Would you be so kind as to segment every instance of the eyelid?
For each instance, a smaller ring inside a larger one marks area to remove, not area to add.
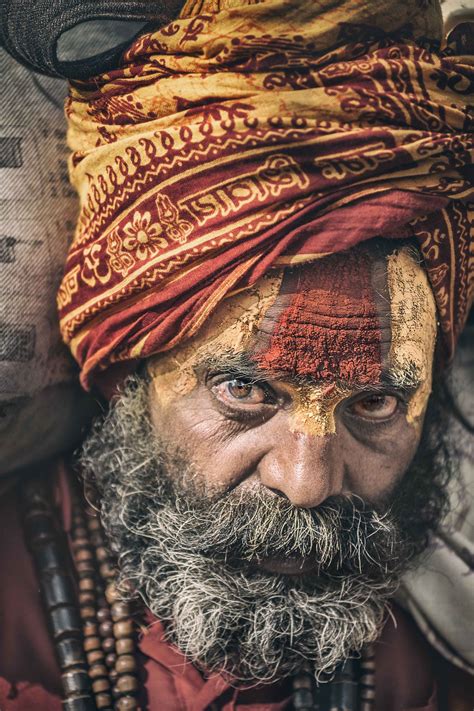
[[[345,415],[369,426],[375,426],[377,427],[388,426],[396,420],[400,414],[406,413],[408,405],[408,403],[404,401],[394,393],[386,392],[373,392],[364,396],[353,399],[348,403],[344,411]],[[366,416],[353,411],[351,407],[371,396],[384,397],[393,397],[398,401],[393,414],[381,418]]]
[[[365,391],[361,391],[351,396],[347,402],[349,406],[354,403],[374,396],[385,397],[394,397],[402,403],[407,403],[412,395],[412,393],[405,390],[395,389],[388,386],[383,389],[369,389]]]
[[[245,384],[259,387],[263,390],[264,394],[272,399],[272,402],[260,403],[263,405],[276,404],[278,401],[278,396],[274,390],[269,384],[268,382],[260,379],[241,375],[234,373],[224,372],[226,373],[208,373],[206,380],[206,384],[211,388],[224,382],[240,381]]]

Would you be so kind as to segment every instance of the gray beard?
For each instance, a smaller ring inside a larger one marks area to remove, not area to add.
[[[103,524],[119,568],[119,584],[125,597],[141,596],[147,607],[164,625],[166,635],[203,673],[222,673],[236,685],[268,683],[298,672],[303,661],[311,663],[317,680],[326,680],[339,662],[360,652],[363,646],[379,637],[388,599],[396,588],[401,575],[426,547],[429,534],[446,506],[445,486],[448,468],[442,458],[440,431],[433,433],[438,445],[435,451],[424,442],[423,457],[417,459],[390,500],[371,505],[354,497],[334,497],[312,510],[301,509],[260,487],[244,498],[233,491],[214,498],[204,494],[187,460],[176,447],[161,441],[151,429],[146,381],[132,378],[102,423],[97,423],[84,445],[81,462],[86,478],[92,479],[99,494]],[[317,572],[296,576],[268,573],[251,565],[253,561],[274,556],[286,558],[311,556]]]

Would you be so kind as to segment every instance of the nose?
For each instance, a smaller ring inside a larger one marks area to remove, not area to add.
[[[258,470],[261,483],[268,488],[285,496],[296,506],[304,508],[312,508],[320,504],[330,496],[341,494],[343,489],[344,469],[337,436],[328,434],[323,436],[288,430],[284,433],[278,432],[273,445],[259,463]]]

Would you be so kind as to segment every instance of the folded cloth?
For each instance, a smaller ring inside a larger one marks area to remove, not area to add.
[[[82,382],[87,388],[110,366],[167,350],[194,334],[220,301],[234,291],[249,286],[272,267],[311,260],[349,248],[374,236],[417,238],[438,305],[445,361],[451,357],[472,300],[473,188],[474,121],[468,105],[474,86],[474,63],[467,57],[455,57],[440,49],[441,15],[436,2],[379,0],[188,0],[178,20],[140,37],[125,54],[120,69],[72,85],[68,105],[71,180],[80,194],[81,212],[58,298],[63,336],[82,367]]]

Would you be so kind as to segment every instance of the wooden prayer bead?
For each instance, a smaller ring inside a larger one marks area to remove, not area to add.
[[[101,529],[101,524],[99,519],[96,515],[96,517],[88,517],[87,522],[87,524],[89,531],[100,531]]]
[[[78,600],[80,605],[89,605],[95,603],[95,595],[91,592],[80,592],[78,596]]]
[[[76,569],[79,574],[84,573],[93,573],[94,571],[94,566],[92,561],[90,560],[82,560],[84,561],[80,561],[76,562]]]
[[[106,638],[107,637],[111,637],[113,633],[114,629],[114,625],[113,624],[110,620],[106,620],[99,625],[99,632],[101,636],[102,637]]]
[[[112,696],[107,693],[97,693],[95,698],[97,709],[106,709],[112,707],[113,701]]]
[[[113,625],[113,632],[116,639],[120,639],[124,637],[129,637],[133,635],[134,629],[133,622],[130,620],[126,620],[118,622]]]
[[[90,606],[80,606],[80,612],[81,618],[86,620],[90,619],[91,620],[95,619],[96,613],[96,611],[94,607]]]
[[[101,623],[110,619],[111,615],[111,611],[106,607],[101,607],[97,612],[97,618],[100,623]]]
[[[90,652],[87,653],[87,660],[90,666],[91,665],[103,661],[104,657],[104,652],[100,649],[98,650],[94,650]]]
[[[123,655],[118,657],[115,668],[119,675],[127,673],[131,673],[136,671],[137,667],[135,658],[131,655]]]
[[[83,633],[85,637],[97,637],[98,635],[98,628],[97,624],[90,622],[86,622],[83,626]]]
[[[116,653],[110,652],[112,653],[107,654],[105,658],[105,662],[107,667],[110,668],[114,668],[116,663],[117,657]],[[130,671],[128,670],[123,670],[126,671]],[[119,671],[121,670],[116,670]]]
[[[130,638],[123,638],[121,639],[117,639],[115,645],[117,654],[121,655],[133,653],[135,647],[134,640]]]
[[[94,559],[94,555],[93,551],[88,548],[83,547],[79,550],[76,551],[74,555],[76,562],[77,563],[85,561],[91,561]]]
[[[89,669],[89,675],[91,679],[94,679],[107,676],[107,669],[104,664],[94,664],[96,665],[92,665]]]
[[[84,577],[80,579],[78,584],[80,592],[81,591],[95,591],[96,585],[96,584],[93,578],[88,576],[89,577]]]
[[[128,693],[136,691],[138,688],[138,681],[136,677],[128,674],[119,677],[116,684],[116,687],[119,693]]]
[[[94,680],[92,683],[92,688],[95,694],[101,693],[104,692],[109,691],[110,687],[109,679],[105,678],[101,678]]]
[[[93,651],[97,650],[101,648],[101,641],[99,637],[88,637],[84,639],[84,650],[87,652]]]
[[[129,605],[125,602],[117,602],[112,605],[111,610],[111,616],[113,621],[116,622],[128,618],[130,614],[129,609]]]
[[[129,696],[127,696],[120,699],[115,703],[115,707],[116,711],[135,711],[138,707],[138,703],[136,699]]]
[[[114,577],[116,572],[114,567],[110,564],[110,563],[106,562],[100,565],[99,571],[101,575],[104,579],[110,579]]]
[[[82,537],[78,537],[76,534],[72,543],[73,550],[76,551],[86,547],[90,549],[90,542],[88,538],[87,537],[87,533],[86,531],[86,536]]]
[[[114,584],[109,584],[106,589],[105,594],[108,603],[111,605],[120,599],[120,595],[116,588]]]
[[[109,554],[107,550],[104,546],[98,546],[96,550],[96,556],[98,561],[102,563],[103,562],[105,562],[109,560]]]
[[[102,640],[102,649],[107,653],[114,652],[116,647],[116,642],[115,638],[111,637],[108,637]]]

